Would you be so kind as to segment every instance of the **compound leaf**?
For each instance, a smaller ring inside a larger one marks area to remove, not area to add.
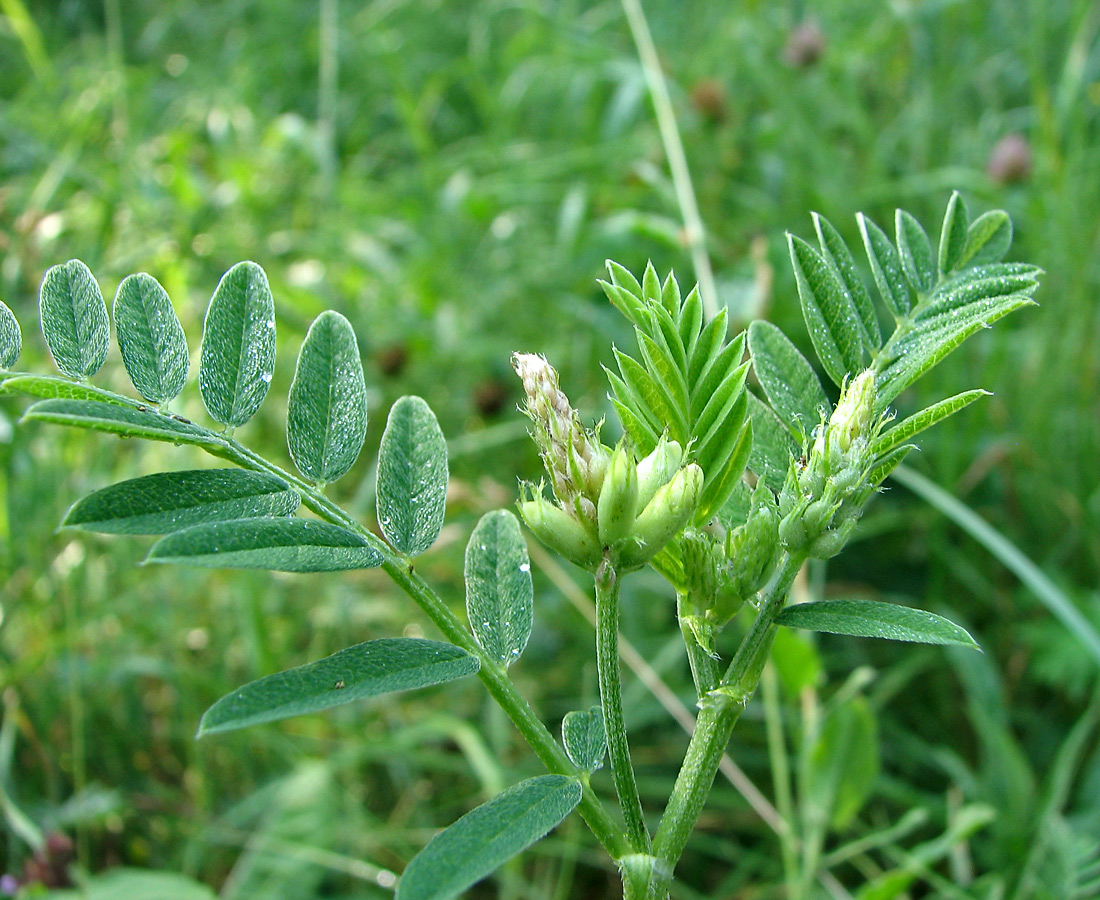
[[[19,324],[14,314],[7,305],[0,301],[0,370],[10,368],[18,359],[21,349],[21,332]]]
[[[174,563],[209,568],[259,569],[292,572],[315,572],[375,568],[383,562],[382,554],[364,537],[330,523],[301,518],[248,518],[195,525],[162,537],[150,550],[145,562]]]
[[[798,451],[789,429],[769,406],[753,394],[747,392],[749,417],[754,432],[748,466],[777,494],[784,484],[792,456]]]
[[[267,394],[273,374],[275,358],[275,325],[274,302],[264,270],[254,262],[245,261],[234,266],[223,276],[212,297],[205,317],[199,372],[199,384],[202,400],[210,415],[221,424],[233,427],[244,424],[255,414]]]
[[[835,227],[822,216],[813,212],[813,220],[818,237],[822,257],[832,270],[845,291],[852,307],[857,313],[865,346],[869,349],[877,348],[881,343],[881,334],[871,298],[857,272],[854,259],[847,245]]]
[[[869,218],[859,213],[857,219],[876,286],[884,302],[896,319],[902,319],[909,315],[911,307],[911,297],[909,285],[897,251],[887,235]]]
[[[14,392],[45,399],[68,399],[89,400],[114,404],[136,409],[143,408],[143,404],[131,398],[81,382],[74,382],[64,377],[49,375],[19,375],[7,379],[0,383],[0,390],[7,392]]]
[[[917,293],[924,294],[931,290],[936,280],[935,261],[932,254],[930,239],[922,226],[911,214],[904,210],[897,209],[895,221],[896,241],[900,256],[901,265],[910,284]]]
[[[448,467],[446,442],[435,416],[426,402],[417,396],[405,396],[396,401],[391,409],[381,441],[378,463],[377,511],[379,524],[388,542],[406,556],[415,556],[426,551],[434,542],[443,524],[448,480]]]
[[[741,396],[735,416],[730,416],[737,424],[731,427],[730,433],[723,436],[723,442],[714,455],[720,463],[706,472],[707,476],[694,519],[697,525],[704,525],[721,510],[739,483],[750,457],[753,441],[753,428],[751,422],[742,427],[746,414],[748,392]]]
[[[353,328],[346,318],[334,311],[325,311],[313,322],[302,345],[288,399],[287,434],[290,453],[299,471],[316,482],[332,482],[344,475],[356,461],[365,439],[367,424],[367,405],[365,381],[357,343]]]
[[[75,503],[68,512],[61,525],[104,533],[147,534],[167,534],[196,524],[265,516],[288,516],[299,507],[300,495],[281,479],[269,474],[223,468],[158,473],[118,483],[93,492]]]
[[[221,732],[324,710],[374,696],[441,684],[478,672],[478,659],[455,645],[430,640],[407,638],[385,638],[362,643],[338,652],[324,659],[259,679],[223,697],[207,710],[201,719],[198,736]]]
[[[397,887],[396,900],[450,900],[494,871],[506,861],[540,839],[563,820],[580,802],[582,790],[577,780],[561,775],[544,775],[520,782],[468,813],[434,837],[408,865]]]
[[[125,438],[140,438],[209,447],[221,445],[220,439],[210,431],[181,418],[137,407],[129,407],[96,399],[58,399],[41,400],[28,408],[23,418],[113,433]]]
[[[1013,237],[1013,228],[1010,216],[1004,210],[991,210],[978,217],[968,228],[966,245],[960,261],[961,265],[975,266],[997,262],[1002,259],[1010,247]]]
[[[562,739],[567,754],[572,762],[580,769],[589,773],[596,771],[602,766],[606,750],[606,735],[601,706],[593,706],[586,711],[572,711],[567,713],[562,722]]]
[[[789,339],[777,326],[762,320],[751,322],[748,335],[754,370],[773,409],[796,432],[808,434],[821,419],[823,409],[828,409],[830,404],[817,376],[810,364]]]
[[[129,376],[140,394],[149,402],[162,403],[171,400],[179,394],[185,384],[189,363],[185,334],[167,293],[155,278],[144,273],[127,276],[118,287],[113,305],[117,340]]]
[[[853,636],[936,644],[950,644],[978,648],[977,644],[965,630],[944,618],[926,611],[878,601],[852,600],[833,600],[802,603],[784,609],[777,618],[777,623],[803,629]]]
[[[805,320],[812,342],[825,371],[838,386],[843,384],[846,375],[863,369],[863,342],[859,317],[848,294],[836,273],[808,243],[793,235],[788,235],[789,249]]]
[[[969,215],[965,202],[957,191],[952,194],[947,207],[941,232],[938,256],[938,264],[940,273],[945,276],[963,265],[969,234]]]
[[[917,434],[936,424],[964,408],[982,396],[988,395],[987,391],[976,389],[961,393],[934,404],[903,420],[881,434],[871,447],[871,452],[876,456],[880,456],[904,444]]]
[[[471,628],[479,644],[495,659],[506,666],[517,660],[525,648],[532,630],[533,614],[533,590],[528,553],[518,521],[508,510],[497,510],[484,514],[471,535],[465,554],[466,607]]]
[[[68,377],[78,379],[90,377],[102,366],[108,352],[110,329],[106,305],[97,282],[88,268],[82,261],[74,259],[47,269],[40,290],[40,315],[43,334],[48,348],[59,370]]]

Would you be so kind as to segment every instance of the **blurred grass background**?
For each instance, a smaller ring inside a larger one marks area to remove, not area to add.
[[[480,512],[514,502],[516,476],[533,477],[538,464],[517,412],[511,350],[545,352],[577,405],[592,419],[609,412],[599,362],[631,337],[595,285],[608,256],[639,272],[647,261],[694,281],[683,225],[631,34],[618,2],[292,2],[2,1],[0,5],[0,295],[24,324],[23,370],[50,370],[36,327],[37,287],[45,267],[75,256],[90,264],[109,299],[126,273],[148,270],[169,289],[196,355],[205,305],[223,270],[248,257],[268,270],[279,315],[279,362],[266,406],[238,436],[271,459],[285,462],[284,403],[298,346],[312,317],[331,306],[355,324],[371,387],[371,450],[391,401],[405,392],[426,397],[452,441],[454,482],[446,531],[422,571],[461,607],[461,549]],[[857,246],[857,210],[890,228],[895,205],[910,209],[934,234],[951,188],[961,190],[975,213],[998,206],[1012,213],[1018,238],[1010,255],[1047,269],[1037,309],[1025,310],[973,342],[898,402],[901,412],[977,384],[996,393],[929,434],[914,465],[1007,534],[1100,626],[1100,3],[1032,0],[830,0],[815,4],[645,3],[685,145],[721,299],[739,324],[767,315],[807,348],[783,232],[812,233],[809,211],[822,212]],[[538,769],[473,682],[195,743],[191,738],[204,707],[242,682],[375,636],[423,633],[415,608],[374,573],[305,577],[140,569],[142,542],[55,533],[66,506],[87,491],[135,474],[205,464],[188,451],[14,424],[24,402],[0,396],[0,681],[4,702],[0,776],[8,794],[40,827],[73,835],[80,863],[94,872],[122,864],[186,872],[231,898],[384,897],[412,852],[474,801]],[[882,766],[829,846],[882,833],[915,809],[928,818],[910,834],[836,864],[834,893],[903,863],[911,846],[942,833],[962,803],[988,803],[993,821],[927,863],[911,896],[1053,898],[1045,840],[1089,848],[1100,842],[1100,757],[1094,736],[1096,661],[1007,571],[939,514],[898,487],[876,503],[858,544],[809,580],[810,593],[902,598],[968,624],[987,652],[978,660],[929,649],[825,637],[785,650],[777,714],[797,743],[808,695],[827,697],[861,665]],[[784,897],[775,836],[722,781],[683,866],[679,897]],[[538,629],[515,677],[549,723],[596,697],[590,629],[540,565],[536,572]],[[616,876],[574,820],[472,896],[609,897]],[[690,690],[670,598],[657,578],[635,577],[624,632],[680,698]],[[649,693],[633,680],[627,690],[643,793],[656,811],[686,740]],[[754,704],[731,749],[751,779],[771,796],[764,711]],[[332,496],[369,520],[372,452],[367,452]],[[10,828],[0,850],[0,871],[19,872],[30,852]],[[116,349],[97,381],[126,389]],[[179,404],[185,415],[203,417],[193,382]]]

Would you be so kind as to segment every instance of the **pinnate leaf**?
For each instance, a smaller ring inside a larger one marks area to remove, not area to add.
[[[356,338],[352,327],[346,318],[334,311],[325,311],[313,322],[302,345],[288,400],[287,436],[290,453],[299,471],[316,482],[332,482],[344,475],[356,461],[365,439],[367,423],[367,404],[365,382]]]
[[[113,306],[117,339],[128,374],[140,394],[149,402],[162,403],[172,399],[180,393],[186,380],[189,363],[185,334],[167,293],[155,278],[145,272],[126,277],[119,286]]]
[[[745,424],[748,393],[743,393],[739,399],[735,421],[728,433],[722,432],[722,442],[714,455],[717,464],[708,460],[709,471],[705,468],[706,478],[694,519],[697,525],[704,525],[721,510],[739,483],[750,457],[753,440],[753,431],[751,423]]]
[[[938,256],[939,273],[946,275],[963,265],[969,234],[969,214],[962,196],[957,191],[952,194],[947,207],[941,233]]]
[[[815,350],[827,374],[838,386],[843,384],[846,375],[863,369],[863,344],[858,316],[846,291],[836,274],[807,242],[793,235],[788,235],[789,248],[805,320]]]
[[[477,672],[480,666],[477,658],[453,644],[413,638],[384,638],[359,644],[336,653],[324,659],[259,679],[223,697],[207,710],[200,723],[199,736],[321,711],[373,696],[442,684]]]
[[[814,213],[813,220],[818,237],[822,257],[833,272],[846,294],[853,310],[857,313],[864,343],[869,350],[881,345],[881,334],[871,298],[857,272],[854,259],[847,245],[835,227],[821,215]]]
[[[98,284],[87,266],[80,260],[74,259],[47,269],[40,290],[40,314],[43,333],[48,348],[59,370],[71,378],[80,379],[90,377],[102,366],[108,350],[110,330],[107,309]]]
[[[896,319],[907,318],[911,308],[911,296],[909,284],[897,251],[887,235],[871,220],[860,213],[857,218],[873,277],[881,297]]]
[[[287,518],[252,518],[215,522],[192,526],[163,537],[150,549],[146,562],[175,563],[208,568],[259,569],[292,572],[315,572],[373,568],[382,564],[383,556],[366,538],[330,523],[295,517]]]
[[[997,262],[1006,254],[1011,245],[1013,237],[1013,229],[1010,216],[1004,210],[991,210],[978,217],[968,228],[966,247],[961,259],[961,264],[972,266],[982,265]]]
[[[485,514],[474,529],[466,549],[465,560],[466,603],[468,616],[474,636],[487,653],[506,667],[519,658],[526,646],[532,630],[533,614],[533,590],[528,553],[518,521],[508,510],[497,510]]]
[[[592,773],[601,767],[606,753],[606,735],[601,706],[593,706],[586,711],[571,711],[566,714],[562,723],[562,739],[567,754],[572,762],[583,771]]]
[[[506,861],[540,839],[563,820],[580,802],[582,790],[577,780],[559,775],[545,775],[520,782],[468,813],[434,837],[406,868],[397,887],[396,900],[450,900],[494,871]]]
[[[93,492],[74,503],[61,525],[104,533],[147,534],[166,534],[194,525],[210,522],[266,516],[288,516],[299,507],[300,495],[281,479],[265,473],[223,468],[158,473],[118,483]]]
[[[0,301],[0,369],[9,369],[18,359],[21,349],[21,332],[19,324],[14,314],[7,305]]]
[[[780,329],[769,322],[757,320],[750,325],[748,337],[755,372],[773,409],[797,433],[808,434],[821,419],[822,411],[830,406],[827,396],[810,364]]]
[[[834,600],[809,602],[788,607],[781,612],[777,619],[778,623],[786,626],[845,635],[935,644],[951,644],[977,648],[977,644],[965,630],[944,618],[926,611],[878,601],[852,600]]]
[[[209,447],[221,445],[220,439],[206,429],[182,419],[139,407],[129,407],[96,399],[44,399],[28,407],[23,418],[111,433],[126,438],[140,438]]]
[[[114,404],[136,409],[145,405],[138,401],[92,385],[80,382],[74,382],[64,377],[49,375],[20,375],[4,380],[0,386],[0,391],[21,393],[30,396],[46,399],[66,399],[89,400]]]
[[[797,450],[789,429],[769,406],[753,394],[747,392],[749,417],[754,432],[748,466],[758,476],[776,493],[782,489],[792,456]]]
[[[987,391],[975,389],[954,396],[934,404],[903,420],[881,434],[872,446],[871,451],[875,456],[880,456],[904,444],[916,435],[969,405],[980,397],[988,395]]]
[[[448,477],[447,449],[444,437],[434,414],[424,400],[414,395],[399,398],[391,409],[381,442],[378,463],[377,511],[379,524],[388,542],[406,556],[415,556],[427,550],[438,536],[444,519]]]
[[[929,292],[936,281],[935,261],[932,254],[930,239],[922,226],[911,214],[904,210],[898,208],[895,221],[897,246],[900,254],[900,261],[906,277],[915,291],[922,294]]]
[[[211,416],[221,424],[233,427],[244,424],[255,414],[267,394],[273,374],[275,358],[275,325],[274,302],[264,270],[254,262],[245,261],[233,266],[222,278],[213,295],[205,318],[199,373],[199,384],[202,400]]]

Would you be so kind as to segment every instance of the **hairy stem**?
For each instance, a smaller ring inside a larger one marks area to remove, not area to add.
[[[687,594],[677,592],[677,617],[687,653],[689,665],[698,697],[702,697],[718,686],[719,678],[718,660],[711,656],[699,643],[684,617],[684,610],[689,607]]]
[[[650,890],[650,897],[664,898],[667,894],[675,866],[700,815],[732,731],[758,684],[774,635],[774,620],[783,607],[804,557],[785,555],[776,576],[766,593],[758,615],[717,689],[705,697],[684,761],[654,840],[653,853],[659,862]]]
[[[634,853],[648,853],[650,849],[650,838],[644,822],[641,803],[631,762],[622,705],[618,637],[620,589],[618,575],[606,557],[595,574],[596,604],[596,644],[600,694],[607,739],[608,753],[613,780],[626,824],[628,840]]]

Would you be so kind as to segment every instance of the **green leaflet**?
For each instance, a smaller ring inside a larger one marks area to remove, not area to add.
[[[773,409],[795,433],[809,434],[821,419],[823,410],[828,411],[831,405],[811,365],[779,328],[769,322],[758,320],[751,323],[748,335],[754,370]]]
[[[777,623],[786,626],[846,635],[935,644],[950,644],[978,648],[977,644],[966,631],[943,617],[925,611],[878,601],[850,600],[804,602],[784,609],[777,618]]]
[[[922,226],[911,214],[898,208],[895,219],[896,240],[901,262],[905,275],[913,289],[920,294],[924,294],[931,290],[936,280],[936,264],[932,254],[930,239]]]
[[[344,475],[356,461],[365,439],[367,424],[366,389],[357,341],[352,327],[346,318],[334,311],[325,311],[313,322],[302,345],[288,399],[287,434],[290,453],[299,471],[316,482],[332,482]]]
[[[726,438],[716,458],[723,461],[712,467],[707,476],[694,518],[696,525],[703,526],[723,508],[738,485],[750,458],[753,441],[753,427],[751,422],[741,425],[747,416],[748,393],[744,392],[739,399],[738,426]]]
[[[938,265],[941,275],[946,275],[961,267],[965,261],[964,257],[968,240],[969,215],[965,202],[957,191],[952,194],[947,207],[941,232],[938,255]]]
[[[478,659],[455,645],[430,640],[407,638],[385,638],[362,643],[338,652],[324,659],[259,679],[223,697],[207,710],[201,719],[198,737],[295,716],[318,712],[373,696],[441,684],[478,672]]]
[[[121,482],[93,492],[74,503],[61,525],[104,533],[147,534],[167,534],[196,524],[264,516],[290,516],[299,506],[300,496],[283,481],[272,475],[236,469],[202,469],[159,473]]]
[[[533,589],[527,550],[518,521],[508,510],[497,510],[484,514],[472,533],[465,554],[466,607],[471,629],[478,642],[489,655],[505,666],[510,665],[519,658],[526,646],[532,630],[533,614]]]
[[[877,457],[887,453],[904,444],[916,435],[962,409],[982,396],[989,395],[987,391],[976,389],[961,393],[932,405],[908,417],[881,434],[871,447],[872,454]]]
[[[506,861],[540,839],[563,820],[580,802],[582,790],[577,780],[559,775],[545,775],[520,782],[465,815],[438,834],[410,861],[397,887],[395,900],[450,900],[494,871]]]
[[[244,424],[255,414],[265,397],[271,381],[275,359],[275,316],[273,299],[264,270],[255,263],[246,261],[233,266],[222,278],[211,299],[205,318],[199,372],[199,386],[203,403],[212,417],[221,424],[233,427]]]
[[[7,305],[0,301],[0,370],[10,368],[18,359],[21,349],[21,332],[19,324],[14,314]]]
[[[748,400],[748,412],[753,431],[753,438],[748,467],[777,494],[782,489],[792,457],[798,450],[788,429],[770,407],[753,394],[746,392]]]
[[[152,546],[145,562],[174,563],[210,568],[259,569],[292,572],[317,572],[372,568],[379,566],[383,560],[382,554],[366,538],[330,523],[295,517],[287,518],[253,518],[214,522],[192,526],[165,536]]]
[[[218,446],[222,443],[216,435],[179,417],[163,414],[140,407],[132,408],[95,399],[48,399],[37,402],[27,409],[23,418],[113,433],[126,438],[132,437],[209,447]]]
[[[991,210],[978,217],[968,228],[967,240],[960,264],[975,266],[997,262],[1002,259],[1010,247],[1013,239],[1013,226],[1008,213],[1002,210]]]
[[[387,541],[402,554],[412,557],[424,552],[433,544],[443,524],[448,481],[447,447],[444,437],[434,414],[424,400],[415,396],[405,396],[396,401],[391,409],[381,441],[378,462],[377,512],[379,524]]]
[[[870,219],[859,212],[857,219],[876,286],[884,302],[896,319],[902,319],[908,316],[911,308],[911,299],[910,288],[899,255],[893,244],[883,231]]]
[[[7,392],[14,392],[45,399],[68,399],[89,400],[115,404],[136,409],[144,405],[128,397],[84,383],[74,382],[64,377],[48,375],[19,375],[5,380],[0,385],[0,390]]]
[[[878,321],[871,298],[857,271],[854,258],[840,234],[829,221],[814,212],[812,216],[819,241],[821,255],[838,280],[847,296],[852,308],[857,314],[864,344],[869,351],[880,346],[882,341]]]
[[[826,373],[838,386],[843,385],[846,375],[862,370],[864,363],[864,349],[858,316],[851,299],[835,272],[809,244],[800,238],[789,234],[788,243],[805,321],[814,347]]]
[[[602,767],[606,751],[606,736],[601,706],[593,706],[585,711],[572,711],[567,713],[562,722],[562,740],[567,754],[572,762],[583,771],[591,773]]]
[[[878,734],[875,719],[864,697],[856,696],[834,706],[826,715],[813,739],[803,765],[802,780],[804,787],[807,820],[837,830],[845,829],[868,798],[879,772]]]
[[[1011,294],[1023,294],[1029,296],[1038,288],[1038,277],[1043,271],[1035,266],[1019,263],[997,263],[969,269],[937,285],[928,303],[914,319],[920,322],[978,301]]]
[[[97,282],[88,268],[82,261],[75,259],[52,267],[45,273],[40,290],[40,315],[43,334],[48,348],[59,370],[69,378],[82,379],[91,376],[102,366],[108,350],[110,331],[107,309]]]
[[[167,293],[155,278],[144,273],[127,276],[120,284],[114,300],[113,308],[117,338],[125,366],[133,384],[146,400],[156,403],[163,403],[177,397],[185,384],[189,363],[186,337]]]

